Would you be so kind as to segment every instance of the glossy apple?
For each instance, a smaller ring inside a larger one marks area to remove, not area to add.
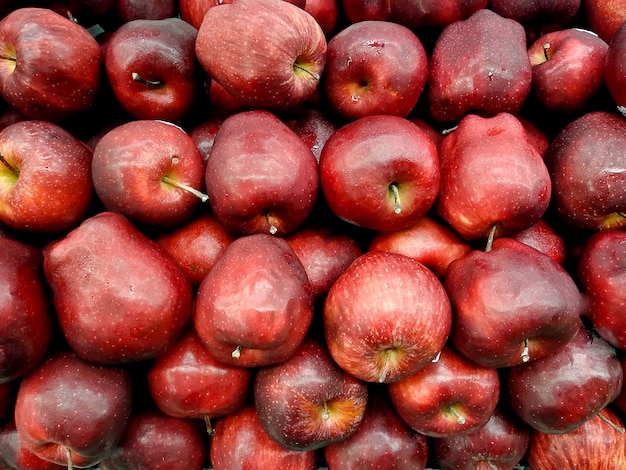
[[[568,247],[565,238],[560,234],[545,220],[541,219],[536,223],[524,230],[511,234],[510,237],[527,245],[538,250],[558,263],[562,265],[567,261],[568,255]]]
[[[344,118],[352,120],[368,116],[386,114],[407,117],[415,106],[427,81],[428,73],[428,60],[426,52],[419,38],[408,28],[399,24],[387,21],[359,21],[342,29],[329,41],[324,76],[324,88],[325,96],[333,110]]]
[[[616,399],[612,403],[613,408],[620,413],[620,416],[626,416],[626,387],[622,386],[622,390]],[[624,376],[626,377],[626,355],[622,355],[621,359],[621,363]]]
[[[23,379],[18,390],[15,407],[15,422],[17,430],[26,448],[41,458],[62,465],[88,467],[97,464],[116,446],[123,436],[131,413],[132,383],[129,371],[119,367],[95,365],[80,358],[71,351],[62,351],[51,355]]]
[[[428,442],[425,436],[415,432],[406,425],[391,405],[387,396],[379,391],[370,394],[364,416],[356,432],[345,440],[337,443],[327,445],[323,449],[324,457],[329,470],[355,470],[379,468],[389,468],[423,470],[426,466],[428,455]]]
[[[52,299],[61,328],[67,341],[75,352],[84,359],[103,364],[127,363],[154,358],[169,349],[177,340],[191,315],[193,293],[190,284],[170,256],[120,214],[103,211],[83,221],[80,226],[47,248],[44,253],[44,272],[52,293]]]
[[[455,22],[445,27],[436,40],[430,59],[428,98],[430,114],[436,122],[456,122],[470,112],[487,115],[494,115],[502,112],[515,113],[519,111],[531,89],[532,69],[528,58],[525,32],[521,24],[516,21],[501,16],[489,9],[480,9],[465,20]]]
[[[87,111],[94,102],[100,84],[103,56],[99,45],[86,29],[67,18],[47,8],[22,7],[14,9],[1,19],[0,27],[0,95],[12,107],[28,118],[57,122],[81,112]]]
[[[12,417],[4,421],[0,427],[0,467],[4,470],[59,470],[68,469],[67,465],[61,465],[44,460],[29,450],[24,445],[23,440],[17,431],[14,419]]]
[[[496,368],[482,366],[462,356],[449,346],[445,346],[438,357],[433,360],[422,369],[400,381],[388,384],[389,395],[395,408],[404,421],[415,431],[430,437],[446,437],[475,431],[486,424],[495,411],[500,395],[500,379]]]
[[[10,228],[20,232],[34,232],[58,235],[73,228],[81,222],[88,213],[93,196],[93,188],[91,168],[92,152],[87,146],[73,135],[58,125],[47,121],[33,120],[25,120],[11,125],[0,131],[0,222]]]
[[[339,10],[338,0],[305,0],[304,10],[310,14],[320,25],[320,26],[326,35],[330,35],[335,32],[335,28],[338,24]]]
[[[588,26],[607,42],[610,42],[614,34],[626,19],[626,0],[582,0],[582,6]]]
[[[196,68],[195,45],[197,29],[178,17],[170,17],[162,19],[151,20],[147,19],[128,21],[114,31],[108,43],[104,63],[109,85],[120,104],[130,115],[137,119],[159,119],[176,122],[180,122],[190,114],[192,106],[196,100],[199,82]]]
[[[450,334],[451,343],[456,349],[471,360],[488,367],[508,367],[538,359],[553,353],[569,342],[577,333],[581,325],[582,295],[569,273],[560,265],[535,249],[510,238],[499,238],[494,241],[491,251],[474,250],[464,257],[451,263],[444,279],[444,285],[450,298],[454,314],[454,326]]]
[[[318,449],[335,442],[344,440],[355,433],[364,416],[368,397],[368,388],[366,384],[339,368],[329,355],[327,348],[317,341],[307,337],[302,343],[294,355],[284,362],[259,369],[254,378],[254,401],[257,413],[263,427],[274,440],[287,449],[306,451]]]
[[[103,136],[95,147],[91,164],[94,189],[100,201],[107,210],[120,213],[137,223],[165,228],[178,226],[189,221],[202,201],[206,201],[207,197],[203,192],[205,164],[199,151],[192,139],[178,126],[159,120],[132,120],[116,127]]]
[[[501,113],[491,117],[482,117],[471,113],[462,119],[457,128],[446,136],[441,144],[440,157],[441,184],[435,211],[458,233],[467,240],[486,239],[494,228],[497,236],[525,229],[539,221],[547,210],[551,195],[551,183],[548,170],[541,156],[528,138],[524,127],[514,115],[507,113]]]
[[[453,22],[465,20],[475,12],[487,6],[487,0],[390,0],[390,9],[391,7],[390,19],[395,22],[402,24],[414,30],[422,30],[428,28],[434,28],[440,31],[445,27]]]
[[[422,264],[407,256],[381,251],[372,251],[362,255],[349,266],[333,284],[324,302],[324,322],[326,341],[330,354],[341,368],[364,381],[386,383],[402,380],[427,366],[442,349],[448,337],[452,319],[449,300],[438,278]]]
[[[177,16],[177,0],[154,0],[147,3],[142,0],[115,0],[112,9],[118,20],[122,23],[130,22],[134,20],[143,19],[153,20],[164,19]]]
[[[622,23],[613,36],[609,44],[605,59],[603,74],[604,81],[616,105],[618,110],[622,115],[626,116],[626,71],[623,65],[626,58],[626,26]],[[626,13],[626,4],[624,7]]]
[[[205,278],[197,291],[193,320],[199,338],[214,358],[228,364],[244,367],[258,367],[284,361],[293,355],[306,335],[313,316],[313,292],[305,270],[297,256],[285,240],[265,233],[238,237],[231,243]]]
[[[389,19],[391,12],[391,4],[390,0],[339,0],[341,8],[349,23],[356,23],[364,21],[385,21]]]
[[[216,135],[224,120],[221,116],[211,116],[194,125],[189,131],[188,133],[198,148],[202,156],[205,163],[208,159],[215,140]]]
[[[321,186],[326,202],[333,213],[343,220],[358,226],[374,230],[398,230],[410,226],[426,214],[434,204],[438,193],[440,177],[439,160],[435,144],[420,128],[405,118],[391,115],[378,115],[360,118],[341,127],[330,136],[321,153],[319,168]]]
[[[19,381],[8,381],[0,384],[0,420],[3,420],[13,409],[14,404],[15,394]]]
[[[283,236],[295,230],[311,214],[317,197],[319,182],[319,166],[311,150],[301,138],[273,113],[265,110],[251,110],[232,115],[223,122],[215,138],[209,159],[206,164],[205,185],[211,207],[215,216],[228,230],[237,235],[257,233],[270,233],[277,236]]]
[[[290,108],[302,103],[316,91],[326,60],[327,42],[323,31],[315,19],[303,9],[283,0],[239,0],[231,4],[225,4],[209,8],[199,29],[196,44],[196,55],[201,65],[210,77],[217,81],[242,103],[248,106],[281,109]]]
[[[323,148],[328,139],[338,128],[337,124],[329,118],[328,114],[316,108],[307,108],[291,119],[286,120],[285,123],[303,140],[308,144],[313,154],[318,162]]]

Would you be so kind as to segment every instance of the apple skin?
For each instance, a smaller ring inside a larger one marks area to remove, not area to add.
[[[449,346],[445,346],[438,357],[419,371],[400,381],[388,384],[389,395],[395,408],[404,421],[414,430],[424,435],[437,438],[469,433],[485,425],[495,411],[500,395],[500,381],[498,372],[495,368],[482,366],[462,356]]]
[[[437,197],[440,181],[440,169],[436,145],[420,128],[405,118],[391,115],[377,115],[364,117],[343,126],[332,134],[322,149],[319,165],[320,183],[327,204],[335,215],[352,224],[372,230],[398,230],[410,226],[426,214],[434,204]]]
[[[26,448],[41,458],[62,465],[67,465],[70,459],[76,467],[88,467],[97,464],[117,445],[123,436],[131,414],[132,392],[132,380],[129,370],[121,367],[97,365],[86,361],[69,351],[61,351],[47,357],[45,361],[23,378],[17,393],[15,408],[15,422],[17,430]]]
[[[323,89],[331,108],[343,118],[351,120],[374,115],[394,115],[406,118],[415,106],[425,86],[428,76],[428,60],[426,52],[419,38],[408,28],[399,24],[387,21],[359,21],[340,30],[328,43],[327,58],[324,73]]]
[[[323,452],[329,470],[356,470],[380,468],[391,468],[399,470],[421,470],[425,469],[428,456],[428,442],[426,437],[413,431],[402,420],[390,403],[387,396],[380,391],[369,394],[366,410],[362,420],[356,432],[343,441],[325,446]]]
[[[327,36],[331,35],[335,31],[335,27],[338,25],[339,11],[338,0],[305,0],[304,10],[316,19],[322,29]]]
[[[559,264],[564,265],[568,258],[568,247],[564,238],[545,220],[541,219],[536,223],[524,230],[511,234],[510,237],[536,249],[552,259]]]
[[[587,25],[608,43],[612,38],[615,33],[626,19],[626,0],[583,0],[582,5]]]
[[[452,304],[454,323],[450,336],[451,344],[466,357],[484,366],[500,368],[512,366],[537,359],[553,353],[569,342],[577,333],[581,325],[583,297],[570,274],[560,265],[547,256],[531,247],[513,239],[504,237],[494,240],[491,251],[485,252],[477,250],[450,264],[443,282]]]
[[[93,188],[91,168],[92,152],[85,144],[57,124],[38,120],[25,120],[11,125],[0,131],[0,154],[6,163],[0,161],[0,222],[14,231],[58,235],[73,228],[87,216],[93,196]]]
[[[623,65],[626,59],[626,27],[623,23],[613,35],[606,54],[603,72],[603,77],[610,94],[617,106],[617,108],[622,115],[626,116],[626,69]],[[624,7],[626,12],[626,3]]]
[[[199,192],[204,189],[204,180],[205,164],[199,151],[192,139],[181,128],[168,122],[157,120],[133,120],[115,127],[101,138],[94,149],[92,163],[92,178],[95,191],[106,210],[120,213],[137,223],[166,228],[170,228],[182,225],[190,220],[201,202],[201,198],[189,191],[177,186],[176,183],[183,183]]]
[[[489,9],[480,9],[465,20],[456,22],[446,26],[436,40],[430,59],[428,97],[428,103],[431,117],[437,122],[454,122],[471,112],[482,115],[493,115],[503,112],[518,113],[530,92],[532,80],[532,69],[528,58],[525,31],[518,22],[501,16]]]
[[[579,28],[567,28],[542,35],[529,46],[528,52],[530,61],[533,68],[532,89],[531,93],[536,102],[546,110],[572,115],[583,112],[604,86],[603,71],[608,44],[594,33]]]
[[[433,28],[440,30],[453,22],[465,20],[478,10],[483,9],[487,6],[487,0],[391,0],[390,5],[391,11],[390,16],[390,20],[404,25],[414,30],[426,28]]]
[[[198,148],[202,156],[205,163],[208,159],[215,140],[215,138],[224,120],[221,116],[211,116],[194,125],[189,131],[188,133]]]
[[[307,451],[290,450],[277,443],[263,428],[255,407],[251,405],[247,405],[240,410],[226,416],[218,421],[215,428],[215,432],[210,441],[210,459],[214,470],[245,470],[249,468],[271,468],[285,470],[317,470],[317,454],[315,450]]]
[[[626,210],[626,194],[622,189],[626,184],[626,119],[618,115],[602,111],[591,111],[572,121],[563,128],[552,141],[546,155],[545,160],[551,175],[553,202],[556,212],[562,221],[571,227],[587,230],[594,230],[626,227],[626,218],[623,214]]]
[[[527,459],[533,470],[560,470],[564,468],[592,468],[596,470],[611,470],[626,467],[626,436],[623,421],[607,406],[598,414],[571,432],[563,434],[552,434],[535,431],[531,433]]]
[[[332,134],[339,128],[335,122],[330,120],[326,113],[320,110],[313,108],[307,108],[291,119],[286,120],[285,123],[303,140],[308,144],[317,161],[319,162],[322,150],[325,144]]]
[[[0,21],[0,49],[2,57],[0,61],[0,96],[27,118],[54,122],[58,122],[72,115],[88,110],[94,102],[100,84],[103,55],[99,45],[86,29],[81,26],[49,9],[25,7],[13,10]]]
[[[497,237],[527,228],[540,220],[548,208],[551,195],[551,182],[547,167],[539,153],[529,140],[522,124],[513,114],[500,113],[495,116],[484,117],[471,113],[462,119],[457,128],[444,138],[439,152],[441,183],[435,212],[466,240],[486,239],[495,225]]]
[[[205,185],[211,207],[216,218],[234,235],[249,235],[255,233],[270,233],[277,236],[285,236],[300,226],[313,210],[317,197],[319,185],[319,165],[307,144],[290,128],[273,113],[265,110],[251,110],[232,115],[225,119],[216,135],[210,155],[206,164]]]
[[[43,257],[39,249],[9,238],[0,238],[0,283],[3,287],[0,293],[0,384],[9,382],[23,376],[43,360],[48,351],[52,336],[52,314],[49,308],[48,296],[43,276]]]
[[[136,119],[160,119],[175,122],[180,122],[189,115],[195,100],[199,82],[196,68],[195,45],[197,29],[178,17],[171,17],[159,20],[135,20],[125,23],[113,32],[107,46],[104,64],[109,84],[115,96],[123,108]]]
[[[55,463],[44,460],[39,457],[24,446],[23,440],[17,431],[15,421],[12,417],[2,422],[4,423],[0,427],[0,468],[3,470],[60,470],[67,469],[67,465],[59,465]]]
[[[257,413],[264,429],[277,442],[288,449],[305,451],[318,449],[330,444],[344,440],[355,433],[364,416],[368,399],[368,385],[339,368],[329,355],[326,347],[318,341],[307,337],[292,356],[284,362],[258,369],[254,379],[254,401]]]
[[[175,343],[191,316],[193,293],[190,284],[172,259],[154,242],[132,225],[130,221],[120,214],[104,211],[87,219],[63,238],[51,244],[44,252],[44,272],[52,293],[52,299],[61,328],[68,343],[79,356],[92,362],[104,364],[121,364],[154,358],[163,353]]]
[[[338,0],[342,11],[349,23],[353,24],[364,21],[385,21],[389,20],[391,13],[391,0]]]
[[[324,323],[327,346],[331,355],[340,367],[357,378],[367,382],[389,383],[401,380],[426,367],[442,349],[449,335],[452,319],[449,300],[438,278],[422,264],[407,256],[380,251],[371,251],[357,258],[341,275],[331,287],[324,304]]]
[[[626,301],[626,278],[623,273],[626,268],[626,232],[619,230],[604,230],[591,235],[584,243],[577,262],[577,272],[581,287],[588,300],[588,308],[585,315],[597,333],[612,346],[626,352],[626,318],[623,307]]]
[[[284,361],[293,355],[306,335],[313,318],[313,292],[304,267],[285,239],[261,233],[237,238],[231,243],[205,278],[198,289],[193,316],[194,327],[201,341],[215,359],[228,364],[243,367],[259,367]]]
[[[199,29],[206,12],[211,8],[215,6],[227,3],[232,3],[232,0],[179,0],[178,4],[181,18],[196,28]]]
[[[315,19],[301,8],[281,0],[239,0],[231,4],[223,4],[208,10],[199,29],[196,44],[196,55],[201,65],[210,77],[218,82],[244,105],[259,108],[288,109],[302,103],[316,91],[326,60],[327,42],[323,31]]]
[[[618,396],[612,403],[612,405],[617,412],[619,412],[621,417],[626,417],[626,387],[623,386]],[[622,354],[621,361],[622,368],[624,376],[626,377],[626,355]]]
[[[124,435],[116,447],[99,464],[99,470],[125,470],[131,468],[137,470],[165,470],[177,468],[184,468],[190,470],[202,470],[206,459],[205,432],[201,422],[180,418],[171,417],[157,410],[149,409],[145,410],[134,411],[131,415]]]
[[[517,365],[509,369],[506,381],[508,393],[507,402],[515,413],[525,422],[533,428],[545,433],[565,433],[570,432],[595,415],[618,396],[623,383],[623,370],[615,349],[594,332],[582,327],[575,337],[554,353],[526,364]]]
[[[147,3],[142,0],[114,0],[112,9],[119,22],[124,23],[139,19],[155,20],[164,19],[177,16],[177,0],[153,0]]]
[[[442,470],[473,470],[477,469],[512,470],[522,461],[529,446],[530,434],[528,427],[523,423],[498,408],[484,426],[472,432],[431,440],[432,457]]]

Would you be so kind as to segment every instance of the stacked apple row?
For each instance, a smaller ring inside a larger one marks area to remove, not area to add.
[[[128,469],[341,468],[522,468],[626,468],[625,308],[626,224],[626,15],[612,28],[601,22],[601,1],[490,2],[435,2],[418,16],[416,2],[238,0],[173,2],[161,18],[120,19],[133,0],[82,1],[5,5],[0,25],[0,95],[5,106],[0,133],[0,441],[0,468],[16,470],[72,468]]]

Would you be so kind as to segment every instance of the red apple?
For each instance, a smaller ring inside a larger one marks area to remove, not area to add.
[[[338,22],[339,12],[338,0],[305,0],[304,10],[310,14],[320,25],[320,26],[326,35],[330,35],[334,32]]]
[[[228,247],[202,282],[197,292],[193,321],[199,338],[214,358],[227,364],[245,367],[258,367],[284,361],[293,355],[306,335],[313,316],[313,294],[305,269],[297,256],[285,240],[266,234],[255,234],[237,238]]]
[[[582,5],[585,18],[588,26],[607,42],[610,42],[614,34],[626,19],[626,0],[582,0]]]
[[[322,149],[330,136],[337,130],[337,125],[329,119],[328,114],[316,108],[308,108],[297,114],[294,118],[284,121],[298,136],[308,144],[318,163],[320,158]]]
[[[626,387],[622,386],[620,393],[616,399],[612,403],[612,405],[616,411],[622,414],[619,416],[626,416]],[[626,377],[626,355],[622,355],[621,359],[621,363],[624,377]]]
[[[3,470],[59,470],[68,469],[67,465],[60,465],[42,459],[25,447],[23,440],[17,430],[14,419],[12,417],[2,423],[0,430],[0,468]]]
[[[176,16],[159,20],[135,20],[125,23],[113,32],[107,46],[104,65],[109,84],[115,96],[123,108],[136,119],[158,119],[179,122],[188,116],[197,97],[196,93],[199,89],[196,69],[195,44],[197,29]]]
[[[438,278],[422,264],[407,256],[380,251],[372,251],[362,255],[349,266],[334,283],[326,298],[324,306],[324,326],[328,349],[332,357],[342,369],[364,381],[386,383],[402,380],[427,366],[442,349],[448,337],[452,320],[449,300]]]
[[[423,217],[434,204],[438,193],[440,177],[437,149],[432,140],[417,126],[405,118],[391,115],[378,115],[360,118],[341,127],[331,135],[323,148],[319,163],[320,181],[325,199],[332,212],[340,218],[355,225],[374,230],[398,230],[408,227]]]
[[[176,16],[178,4],[177,0],[153,0],[149,2],[142,0],[114,0],[113,11],[120,22],[124,23],[139,19],[144,19],[153,20],[164,19]]]
[[[536,249],[549,257],[558,263],[562,265],[566,262],[568,255],[568,246],[563,236],[558,233],[543,218],[536,223],[524,230],[511,234],[510,237]]]
[[[435,28],[439,31],[451,23],[458,21],[465,20],[475,12],[487,6],[487,0],[390,0],[390,6],[391,10],[390,19],[395,22],[405,25],[413,30],[417,30],[425,28]]]
[[[372,20],[377,21],[385,21],[389,19],[391,12],[391,0],[339,0],[341,8],[345,16],[349,23],[355,23]]]
[[[612,37],[606,54],[603,73],[604,81],[616,105],[618,110],[622,115],[626,116],[626,69],[623,65],[626,59],[626,26],[624,26],[625,20]]]
[[[442,350],[440,355],[421,370],[400,381],[388,384],[389,395],[397,412],[410,427],[420,433],[432,437],[446,437],[475,431],[486,424],[495,411],[500,394],[500,379],[496,368],[482,366],[462,356],[447,345]]]
[[[0,96],[24,116],[30,119],[39,119],[57,122],[90,108],[100,87],[102,52],[99,45],[86,29],[67,18],[47,8],[24,7],[15,9],[2,18],[0,24]]]
[[[290,108],[302,103],[316,91],[326,60],[327,42],[323,31],[315,19],[302,9],[283,0],[239,0],[231,4],[219,5],[208,10],[199,29],[196,44],[196,54],[200,63],[209,76],[221,84],[242,103],[248,106],[271,108]]]
[[[85,144],[61,127],[51,122],[36,120],[25,120],[11,125],[0,131],[0,222],[10,228],[19,232],[37,232],[57,235],[73,228],[85,218],[89,210],[93,194],[93,188],[91,168],[92,152]]]
[[[304,451],[318,449],[333,443],[343,441],[356,432],[363,418],[367,404],[368,388],[366,384],[339,368],[329,355],[327,348],[317,341],[307,337],[302,343],[294,355],[284,362],[259,369],[254,378],[254,400],[257,413],[264,429],[277,442],[288,449]]]
[[[426,436],[416,433],[404,423],[391,404],[386,396],[381,393],[371,393],[368,398],[368,403],[362,420],[356,432],[343,441],[325,446],[322,450],[329,470],[358,470],[380,468],[388,468],[420,470],[425,469],[428,455],[428,442]]]
[[[518,114],[516,116],[525,128],[528,137],[532,145],[536,148],[540,155],[544,158],[550,143],[550,137],[548,137],[547,133],[542,124],[522,115]]]
[[[119,367],[94,365],[67,351],[61,351],[50,356],[23,379],[18,390],[15,407],[15,424],[24,446],[39,457],[57,464],[87,468],[96,464],[107,456],[123,437],[131,412],[132,383],[129,371]]]
[[[552,259],[533,248],[510,238],[499,238],[494,241],[491,251],[474,250],[464,257],[451,263],[444,279],[444,285],[450,298],[454,314],[454,324],[450,337],[452,345],[467,358],[488,367],[507,367],[538,359],[553,353],[569,342],[577,333],[581,324],[582,296],[575,282],[566,270]]]
[[[415,106],[427,81],[428,73],[428,60],[426,52],[419,38],[408,28],[399,24],[387,21],[359,21],[340,30],[328,43],[327,59],[324,74],[324,92],[332,109],[344,118],[355,119],[374,115],[387,114],[407,117]]]
[[[249,468],[260,468],[288,470],[314,470],[318,468],[316,451],[298,451],[288,449],[279,444],[263,429],[254,405],[248,405],[238,411],[230,414],[219,420],[216,425],[215,432],[210,441],[210,458],[213,470],[245,470]]]
[[[123,214],[134,222],[153,226],[174,227],[187,222],[193,217],[200,203],[208,198],[202,193],[205,164],[199,151],[192,139],[179,127],[167,122],[158,120],[135,120],[117,126],[100,139],[93,152],[92,169],[93,185],[100,200],[107,210]]]
[[[188,133],[198,148],[202,156],[205,163],[208,159],[215,140],[215,138],[224,120],[224,118],[217,116],[212,116],[196,124],[190,129]]]
[[[181,18],[196,28],[199,29],[206,12],[212,7],[226,3],[232,3],[232,0],[179,0],[178,3]]]
[[[539,221],[547,210],[551,194],[551,183],[548,170],[541,156],[528,138],[524,127],[514,115],[507,113],[500,113],[495,116],[486,118],[471,113],[462,119],[457,128],[446,136],[441,144],[440,155],[441,185],[435,211],[466,240],[486,239],[495,226],[495,235],[501,235],[525,229]]]
[[[52,293],[52,300],[66,340],[78,355],[89,361],[106,364],[128,363],[153,358],[163,353],[176,342],[191,315],[193,293],[190,284],[172,259],[158,245],[143,234],[121,215],[105,211],[88,218],[67,235],[47,248],[44,253],[44,271]]]
[[[295,230],[311,214],[317,197],[319,182],[319,166],[311,150],[301,138],[273,113],[265,110],[250,110],[232,115],[223,122],[216,136],[206,167],[205,181],[206,189],[214,215],[228,230],[235,234],[270,233],[277,236],[283,236]]]

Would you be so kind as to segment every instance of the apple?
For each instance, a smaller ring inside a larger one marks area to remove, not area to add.
[[[517,113],[521,108],[530,92],[532,79],[532,69],[528,58],[525,31],[521,24],[516,21],[501,16],[489,9],[479,9],[465,20],[457,21],[446,26],[437,38],[430,57],[428,97],[428,104],[431,116],[434,121],[444,123],[457,122],[469,112],[484,115],[494,115],[502,112]]]
[[[582,9],[588,26],[607,42],[610,42],[614,34],[626,19],[626,0],[582,0]]]
[[[159,120],[133,120],[117,126],[102,137],[95,147],[91,164],[94,189],[106,210],[120,213],[137,223],[163,227],[175,227],[187,222],[194,216],[200,203],[207,200],[206,194],[202,193],[205,165],[199,150],[189,135],[178,126]]]
[[[265,110],[250,110],[232,115],[225,119],[216,135],[210,155],[206,163],[205,185],[210,204],[215,217],[234,235],[245,235],[260,233],[284,236],[296,229],[312,212],[317,198],[319,183],[319,166],[310,148],[299,136],[272,112]]]
[[[317,161],[319,162],[322,150],[325,144],[330,137],[338,128],[334,121],[331,121],[327,114],[320,110],[315,108],[307,108],[294,117],[284,122],[303,140],[308,144]]]
[[[285,239],[262,233],[238,237],[229,245],[202,282],[197,292],[193,316],[193,324],[201,341],[215,359],[224,363],[244,367],[258,367],[285,361],[293,355],[306,335],[313,318],[313,292],[304,267]]]
[[[548,208],[551,195],[551,182],[547,167],[539,153],[529,140],[524,127],[514,115],[507,113],[500,113],[491,117],[484,117],[470,113],[462,119],[457,128],[444,137],[439,153],[441,182],[435,212],[466,240],[486,239],[493,230],[497,237],[527,228],[540,220]]]
[[[538,250],[563,266],[568,259],[568,247],[564,237],[560,234],[545,220],[541,219],[536,223],[525,229],[511,234],[510,237],[527,245]]]
[[[183,271],[193,287],[198,287],[202,281],[234,238],[216,219],[211,213],[205,213],[197,216],[187,223],[168,231],[161,232],[155,239],[158,245],[166,251]]]
[[[626,293],[624,289],[626,282],[625,270],[626,266],[626,232],[619,230],[604,230],[590,235],[583,244],[581,252],[577,260],[577,272],[581,287],[587,298],[588,304],[586,315],[594,329],[600,336],[615,348],[626,351],[626,318],[623,307],[626,300]]]
[[[606,407],[596,415],[574,430],[563,434],[543,433],[535,430],[531,433],[527,459],[533,470],[560,470],[564,468],[591,468],[599,470],[610,470],[626,467],[626,435],[623,422],[610,408]]]
[[[323,30],[317,21],[306,11],[288,2],[280,0],[239,0],[231,4],[224,4],[208,9],[199,29],[196,44],[196,55],[201,65],[210,77],[218,82],[242,103],[247,106],[278,109],[288,109],[302,103],[316,91],[325,65],[327,44]]]
[[[419,30],[423,31],[428,28],[434,28],[439,32],[445,27],[453,22],[465,20],[475,12],[487,6],[487,0],[399,0],[390,0],[390,20],[404,25],[414,30]]]
[[[527,363],[514,366],[509,370],[506,379],[508,393],[507,402],[515,413],[525,422],[533,428],[545,433],[566,433],[572,431],[599,412],[617,397],[623,385],[623,370],[615,349],[591,330],[582,327],[575,337],[554,353]]]
[[[451,302],[455,322],[450,335],[451,344],[463,355],[481,365],[499,368],[508,367],[535,360],[554,353],[570,341],[580,329],[583,298],[574,280],[562,266],[537,250],[514,239],[504,237],[495,240],[490,251],[475,250],[450,264],[443,282]]]
[[[400,417],[414,430],[424,435],[432,437],[445,437],[472,432],[485,425],[495,411],[500,395],[500,381],[498,372],[495,368],[482,366],[462,356],[449,346],[445,346],[438,357],[422,369],[400,381],[388,384],[389,396]]]
[[[533,71],[532,84],[532,96],[540,106],[549,111],[572,114],[583,112],[598,95],[604,85],[603,70],[608,44],[593,32],[577,28],[567,28],[542,35],[529,46],[528,52]]]
[[[341,219],[358,226],[374,230],[398,230],[410,226],[426,214],[434,204],[438,193],[440,178],[439,160],[436,145],[420,128],[405,118],[392,115],[374,115],[360,118],[341,127],[332,134],[322,149],[319,165],[319,176],[324,198],[332,212]]]
[[[193,26],[198,30],[206,13],[212,7],[226,3],[232,3],[232,0],[179,0],[178,4],[180,16],[180,18]]]
[[[626,387],[622,386],[620,393],[612,403],[612,405],[616,411],[620,413],[620,416],[626,416]],[[621,363],[624,376],[626,377],[626,355],[622,355],[621,359]]]
[[[44,252],[44,272],[52,293],[52,299],[62,331],[71,348],[82,358],[99,364],[120,364],[155,358],[166,351],[176,342],[191,316],[193,294],[191,285],[169,255],[120,214],[104,211],[86,219],[63,238],[51,244]]]
[[[338,0],[305,0],[304,10],[312,16],[319,24],[325,34],[330,35],[335,32],[335,27],[337,26],[339,19],[339,9]]]
[[[12,417],[2,422],[0,429],[0,467],[4,470],[59,470],[68,469],[67,465],[60,465],[42,459],[25,447],[23,440],[17,431],[15,421]]]
[[[519,468],[518,465],[524,457],[529,446],[530,434],[528,427],[497,407],[494,413],[484,426],[474,431],[441,438],[437,438],[430,441],[433,459],[442,470],[461,470],[486,469],[511,470]],[[558,468],[570,468],[566,466]]]
[[[17,393],[15,408],[15,422],[18,433],[26,448],[41,458],[68,467],[88,467],[97,464],[107,456],[123,437],[131,413],[132,387],[131,375],[127,369],[120,367],[97,365],[86,361],[69,351],[61,351],[49,356],[45,361],[23,378]]]
[[[251,107],[246,106],[236,97],[231,93],[222,85],[209,77],[205,81],[205,86],[208,100],[212,110],[216,116],[225,117],[245,110],[249,110]]]
[[[269,468],[289,470],[317,470],[317,454],[315,450],[307,451],[299,451],[287,449],[275,441],[264,429],[254,406],[248,405],[238,411],[230,414],[219,420],[216,425],[215,432],[210,441],[210,458],[213,470],[244,470],[248,468]]]
[[[451,262],[464,256],[472,250],[472,246],[447,225],[430,215],[426,215],[410,226],[404,229],[393,231],[379,231],[372,238],[369,244],[368,251],[385,251],[408,256],[423,264],[442,280],[448,267]]]
[[[114,31],[107,45],[104,65],[109,84],[118,101],[125,110],[136,119],[159,119],[176,122],[180,122],[190,114],[192,106],[196,100],[198,88],[197,61],[195,55],[195,44],[197,29],[178,17],[169,17],[164,19],[144,20],[139,19],[127,22]]]
[[[98,465],[99,470],[122,470],[126,469],[147,470],[153,470],[173,468],[184,468],[188,470],[203,470],[207,452],[206,448],[204,430],[201,423],[186,419],[171,417],[157,410],[149,409],[136,411],[131,414],[125,433],[119,443]]]
[[[389,401],[388,397],[380,392],[370,393],[364,416],[356,432],[343,441],[327,445],[323,449],[324,457],[329,470],[359,470],[369,468],[403,468],[417,470],[425,469],[428,456],[428,442],[426,436],[416,433],[405,424]]]
[[[515,115],[525,128],[528,137],[532,145],[536,148],[540,155],[544,158],[550,143],[550,137],[548,137],[547,132],[543,127],[542,122],[535,122],[529,118],[519,114]]]
[[[78,113],[87,111],[93,104],[100,85],[103,56],[100,47],[92,35],[86,29],[67,18],[47,8],[24,7],[14,9],[4,16],[0,23],[0,96],[13,108],[20,112],[25,118],[58,122]]]
[[[626,81],[626,71],[623,65],[626,57],[626,26],[622,23],[613,36],[609,44],[605,59],[603,74],[604,81],[608,90],[616,105],[618,110],[622,115],[626,116]]]
[[[254,402],[258,416],[264,429],[276,442],[288,449],[304,451],[314,450],[346,439],[356,432],[364,416],[368,398],[368,385],[339,368],[328,353],[328,349],[321,342],[307,337],[292,356],[283,362],[258,369],[254,379]]]
[[[122,23],[140,19],[156,20],[169,18],[177,16],[178,5],[176,0],[153,0],[149,3],[142,0],[114,0],[113,11],[118,20]]]
[[[221,116],[211,116],[195,124],[188,132],[189,135],[196,145],[202,156],[205,163],[208,159],[215,140],[215,138],[224,120]]]
[[[380,251],[371,251],[360,256],[344,271],[331,287],[324,304],[323,315],[327,347],[332,357],[343,370],[364,381],[370,382],[389,383],[401,380],[426,367],[442,349],[449,335],[452,319],[449,300],[439,279],[426,267],[413,259],[403,255]]]
[[[154,360],[147,371],[147,377],[150,395],[158,408],[166,414],[172,417],[204,420],[207,433],[213,434],[211,420],[235,412],[244,406],[251,385],[251,369],[229,365],[216,360],[205,347],[194,330],[190,328],[171,349]]]
[[[14,231],[58,235],[75,227],[87,216],[94,193],[91,170],[92,152],[85,144],[60,126],[51,122],[38,120],[25,120],[13,124],[0,131],[0,222]]]
[[[391,14],[391,0],[338,0],[342,11],[349,23],[356,23],[364,21],[387,21]]]
[[[622,189],[626,183],[626,119],[621,116],[603,111],[590,111],[567,124],[553,139],[547,152],[545,160],[551,176],[553,198],[552,202],[561,221],[573,228],[591,230],[626,227],[626,194]]]
[[[47,354],[52,338],[52,313],[49,308],[47,288],[44,282],[42,267],[43,257],[39,249],[10,238],[0,238],[0,284],[2,288],[0,292],[0,384],[12,381],[23,376],[41,362]]]
[[[419,38],[408,28],[399,24],[387,21],[359,21],[340,30],[328,43],[327,58],[324,73],[323,90],[332,110],[346,119],[352,120],[368,116],[386,114],[407,117],[415,106],[425,86],[428,75],[428,60],[426,52]]]

